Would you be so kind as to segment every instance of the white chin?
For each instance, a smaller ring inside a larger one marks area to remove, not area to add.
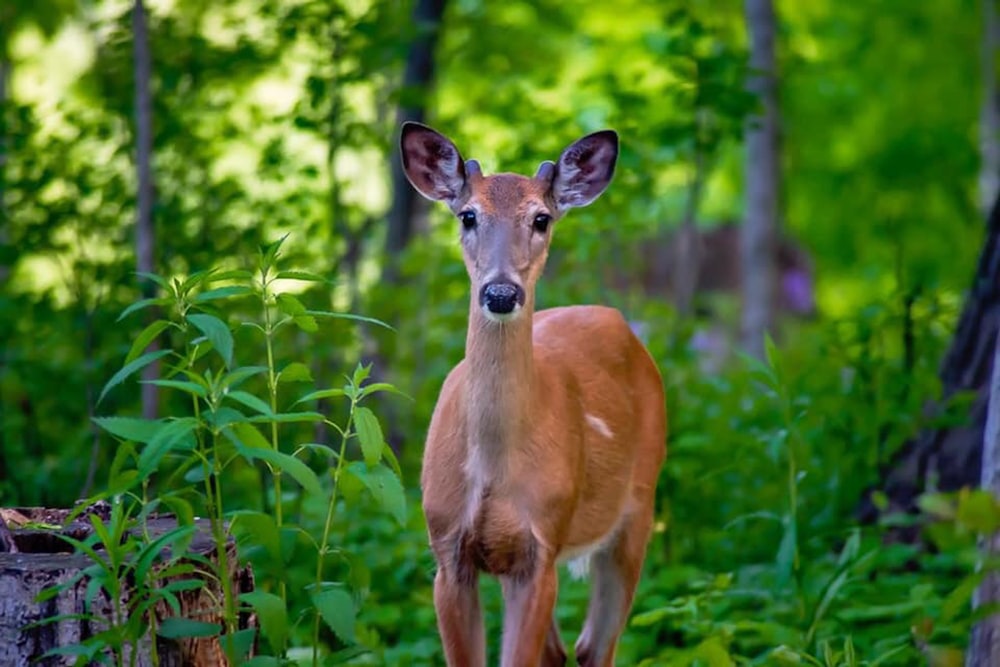
[[[482,307],[482,311],[487,320],[498,323],[508,323],[518,318],[522,311],[522,306],[518,304],[510,313],[494,313],[484,306]]]

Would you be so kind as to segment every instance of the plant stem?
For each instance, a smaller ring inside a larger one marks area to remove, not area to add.
[[[212,439],[213,467],[213,474],[216,486],[215,493],[215,508],[216,512],[213,518],[213,530],[219,562],[220,577],[224,598],[224,616],[226,624],[226,634],[230,635],[235,632],[237,617],[230,576],[228,546],[224,518],[224,511],[221,491],[219,487],[222,471],[218,451],[218,435],[213,433]]]
[[[277,378],[275,370],[273,347],[273,336],[274,332],[269,305],[269,281],[266,269],[262,274],[262,299],[265,339],[268,373],[268,389],[272,414],[277,414]],[[282,471],[268,464],[274,483],[274,492],[275,522],[280,536],[283,523],[283,515],[281,481]],[[277,421],[273,420],[269,423],[271,427],[271,446],[275,451],[279,451],[278,428]],[[278,583],[279,587],[279,596],[287,608],[287,587],[283,577]],[[281,646],[282,655],[285,647]]]
[[[325,558],[329,550],[328,545],[337,499],[337,494],[339,487],[339,482],[346,454],[346,448],[353,422],[353,418],[357,404],[356,394],[352,399],[348,418],[344,428],[341,432],[341,444],[334,475],[334,483],[331,492],[331,497],[325,521],[323,534],[318,551],[315,581],[315,589],[318,593],[322,580],[322,570]],[[318,665],[318,656],[320,621],[320,614],[316,611],[314,618],[312,646],[313,644],[313,663],[314,667]]]

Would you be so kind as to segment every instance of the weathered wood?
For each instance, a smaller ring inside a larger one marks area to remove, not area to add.
[[[85,603],[87,580],[83,579],[67,588],[58,596],[42,603],[35,600],[44,589],[67,582],[92,563],[88,557],[72,553],[72,546],[57,537],[58,532],[83,540],[90,532],[89,524],[80,518],[64,526],[69,511],[38,508],[0,510],[0,522],[10,523],[12,514],[24,519],[10,526],[17,553],[0,553],[0,666],[42,665],[46,667],[73,664],[75,659],[68,657],[39,658],[49,650],[78,643],[92,636],[101,629],[99,619],[111,618],[113,603],[105,594],[99,593],[91,602],[88,615]],[[177,665],[204,667],[226,664],[218,638],[187,639],[178,641],[156,637],[156,648],[161,667]],[[221,584],[208,580],[202,588],[179,593],[181,616],[203,621],[222,623],[218,601],[222,599]],[[235,594],[253,590],[253,578],[249,567],[239,567],[234,543],[230,540],[227,547],[229,574]],[[188,550],[190,554],[218,562],[208,520],[197,520],[198,529]],[[177,526],[173,517],[161,516],[149,520],[148,531],[154,538]],[[134,663],[140,667],[152,665],[150,637],[146,636],[139,644]],[[239,629],[256,626],[256,619],[250,614],[239,618]],[[174,614],[164,603],[154,610],[158,621]],[[57,616],[69,616],[64,620],[48,623],[42,622]],[[37,526],[41,524],[63,526],[58,530]]]

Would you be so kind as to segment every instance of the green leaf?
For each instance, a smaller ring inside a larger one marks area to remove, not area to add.
[[[232,370],[232,371],[222,376],[220,381],[223,388],[233,388],[240,384],[247,379],[265,372],[268,370],[268,366],[244,366]]]
[[[199,424],[195,418],[187,417],[171,421],[152,438],[147,445],[140,453],[137,466],[141,478],[145,478],[156,470],[164,457],[175,448],[193,449],[195,443],[192,434]]]
[[[271,449],[271,444],[260,432],[256,427],[249,423],[243,422],[234,424],[228,430],[233,431],[238,439],[233,441],[253,449]]]
[[[222,357],[227,367],[232,366],[233,348],[233,338],[228,326],[221,320],[214,316],[202,313],[188,314],[187,320],[205,335],[212,344],[214,348]]]
[[[154,560],[166,549],[175,543],[183,540],[194,532],[196,527],[192,525],[174,527],[143,547],[137,556],[135,568],[135,577],[137,581],[144,582]]]
[[[348,465],[345,470],[360,480],[369,491],[378,504],[392,515],[401,526],[406,524],[406,501],[405,492],[400,481],[391,470],[382,465],[370,467],[358,460]]]
[[[203,637],[213,637],[220,634],[221,628],[220,624],[200,621],[179,617],[170,617],[163,620],[157,628],[157,634],[165,638],[172,639]]]
[[[255,411],[268,416],[274,416],[270,406],[261,399],[247,392],[240,390],[227,392],[227,397]]]
[[[412,401],[415,400],[404,392],[400,390],[393,385],[388,383],[380,382],[378,383],[373,383],[362,387],[359,393],[359,399],[364,398],[375,393],[392,393],[406,398]]]
[[[155,273],[140,271],[136,271],[135,275],[142,279],[148,280],[156,284],[169,293],[172,289],[166,278]]]
[[[259,655],[254,657],[245,663],[243,663],[244,667],[281,667],[283,663],[279,658],[272,656],[267,656]]]
[[[191,300],[195,303],[202,303],[214,300],[250,295],[252,291],[250,287],[238,285],[217,288],[208,290],[199,294]]]
[[[276,275],[276,279],[289,279],[306,281],[327,283],[332,282],[325,277],[319,274],[311,272],[298,270],[287,270],[281,271]]]
[[[355,634],[354,630],[356,613],[352,596],[344,589],[329,589],[313,594],[312,601],[314,606],[327,626],[345,643],[355,643]]]
[[[253,274],[249,271],[242,269],[233,269],[235,270],[222,271],[213,273],[211,277],[211,282],[232,281],[249,281],[253,279]]]
[[[382,327],[391,331],[395,331],[394,327],[380,320],[373,318],[347,313],[338,313],[326,311],[322,311],[308,310],[308,315],[315,317],[337,319],[343,319],[367,323]]]
[[[292,318],[293,322],[302,330],[310,333],[319,330],[315,318],[310,315],[304,305],[295,297],[290,294],[284,293],[276,295],[276,302],[280,311]]]
[[[346,393],[344,389],[326,389],[311,392],[298,399],[293,405],[303,402],[313,400],[317,400],[344,396]]]
[[[171,322],[164,320],[156,320],[150,324],[137,336],[130,349],[125,359],[126,364],[137,358],[144,352],[151,342],[159,336],[159,334],[171,326]]]
[[[179,390],[191,395],[203,398],[207,397],[207,391],[205,387],[196,383],[188,381],[169,380],[163,379],[155,379],[157,380],[142,381],[143,384],[149,384],[165,388],[170,388]]]
[[[259,423],[263,422],[266,423],[274,422],[279,423],[289,423],[316,422],[325,420],[324,416],[316,412],[305,411],[303,412],[281,413],[251,417],[248,421]]]
[[[269,658],[261,656],[256,657],[250,661],[245,663],[243,661],[249,653],[253,646],[256,635],[256,628],[247,628],[230,634],[225,634],[220,637],[220,642],[225,652],[232,658],[231,662],[238,664],[253,665],[251,664],[264,665],[281,665],[280,661],[274,658],[270,658],[271,662],[266,662]],[[254,663],[259,658],[262,662]]]
[[[279,374],[278,379],[279,382],[301,382],[313,380],[309,367],[300,362],[293,362],[285,366]]]
[[[280,539],[277,525],[273,517],[265,513],[247,510],[232,512],[234,531],[238,534],[244,534],[249,537],[252,544],[262,546],[266,551],[274,564],[278,565],[282,563]]]
[[[384,446],[384,439],[378,419],[370,409],[363,407],[356,408],[354,416],[355,427],[359,438],[365,462],[370,466],[376,465],[381,459]]]
[[[261,460],[267,462],[273,467],[289,475],[305,489],[308,493],[319,496],[323,494],[322,488],[314,471],[300,460],[290,455],[269,448],[261,449],[238,446],[239,453],[249,460]]]
[[[131,304],[121,313],[117,319],[119,322],[134,312],[144,309],[151,306],[162,306],[170,303],[170,299],[163,297],[159,297],[155,298],[149,298],[140,300]]]
[[[251,605],[257,613],[260,622],[262,634],[266,637],[275,651],[282,652],[288,633],[288,622],[287,613],[284,601],[276,595],[262,591],[253,591],[239,595],[241,600]]]
[[[960,491],[956,521],[974,532],[989,534],[995,532],[1000,526],[1000,507],[991,492],[980,490],[970,492],[967,488]]]
[[[276,302],[277,306],[281,312],[294,318],[294,317],[307,314],[307,309],[297,298],[290,294],[284,293],[276,295]]]
[[[143,443],[147,443],[168,424],[165,420],[150,420],[126,417],[96,417],[92,419],[99,427],[124,440]]]
[[[356,658],[371,653],[371,649],[364,646],[356,645],[337,650],[325,656],[323,662],[324,667],[330,667],[335,665],[348,664]]]
[[[227,406],[223,406],[205,416],[207,423],[213,427],[216,431],[220,431],[229,425],[238,423],[247,422],[248,418],[241,412],[233,408]]]
[[[96,403],[100,404],[108,392],[123,381],[127,377],[151,364],[156,361],[172,353],[172,350],[157,350],[145,354],[138,358],[126,364],[119,371],[115,373],[102,390]]]

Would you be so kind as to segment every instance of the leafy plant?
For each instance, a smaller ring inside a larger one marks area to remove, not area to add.
[[[116,607],[109,628],[122,628],[125,635],[102,635],[87,641],[88,656],[97,655],[103,645],[119,657],[126,637],[134,644],[154,625],[149,606],[180,585],[156,586],[158,578],[176,575],[175,569],[153,568],[153,560],[171,546],[171,564],[194,559],[211,567],[199,574],[217,581],[223,593],[217,611],[223,623],[209,628],[195,619],[172,619],[154,630],[166,637],[219,634],[230,660],[243,661],[255,638],[237,626],[240,612],[249,607],[257,614],[262,635],[276,658],[286,655],[295,625],[309,619],[308,644],[315,665],[322,655],[321,624],[332,631],[340,645],[355,645],[355,615],[361,592],[352,590],[352,577],[329,579],[331,558],[354,566],[350,552],[333,541],[342,501],[357,504],[365,494],[399,522],[406,521],[406,502],[399,464],[385,442],[377,416],[362,403],[377,393],[398,393],[390,384],[367,382],[370,368],[358,365],[344,386],[301,393],[296,388],[313,381],[309,367],[301,362],[278,363],[273,341],[292,326],[305,333],[316,333],[322,319],[359,321],[385,326],[375,320],[348,314],[307,309],[295,294],[277,289],[288,281],[325,282],[319,275],[278,268],[281,241],[262,248],[257,271],[207,271],[171,280],[148,274],[166,295],[136,302],[121,317],[156,306],[174,317],[152,320],[135,340],[122,368],[105,384],[101,399],[148,365],[163,363],[163,377],[144,381],[174,393],[187,408],[174,416],[153,420],[130,417],[95,418],[97,425],[121,440],[107,489],[96,497],[114,499],[113,532],[98,521],[88,541],[73,541],[74,546],[101,565],[85,573],[115,601],[129,598],[128,614]],[[237,595],[232,586],[228,542],[235,535],[242,558],[254,565],[258,590]],[[208,517],[216,560],[206,560],[185,550],[196,510]],[[290,599],[288,563],[303,556],[304,546],[315,563],[313,580],[304,588],[308,602]],[[247,330],[263,342],[262,365],[237,365],[238,357],[250,345],[231,330],[225,305],[239,315],[237,330]],[[233,484],[256,477],[264,487],[257,508],[234,505]],[[162,507],[174,513],[180,526],[163,536],[148,540],[147,519]],[[319,442],[295,443],[303,428],[322,423],[339,434],[338,448]],[[346,403],[342,425],[315,410],[300,408],[320,400],[343,399]],[[136,552],[134,571],[128,572],[150,599],[129,597],[122,567],[130,550]],[[295,507],[301,521],[322,506],[322,531],[288,521],[290,505]],[[250,319],[237,307],[250,300],[256,303],[259,319]],[[169,335],[178,347],[146,348]],[[134,530],[123,542],[125,528]]]

